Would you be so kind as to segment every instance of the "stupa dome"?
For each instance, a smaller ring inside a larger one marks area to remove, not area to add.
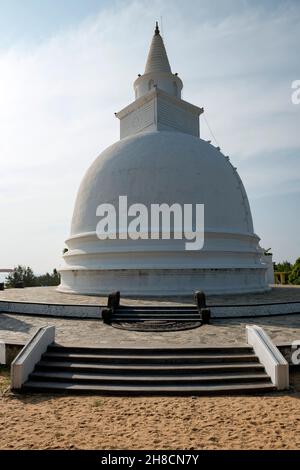
[[[117,204],[120,195],[127,195],[128,204],[140,203],[145,204],[150,212],[150,205],[156,203],[205,204],[205,231],[229,234],[253,235],[253,224],[247,196],[241,180],[237,172],[226,157],[212,145],[203,140],[184,133],[167,131],[143,132],[123,139],[104,150],[87,171],[79,189],[72,221],[71,236],[94,232],[99,219],[96,215],[97,205],[105,203]]]
[[[103,151],[87,171],[79,188],[73,215],[70,238],[66,242],[69,251],[64,255],[64,265],[60,270],[62,280],[59,291],[88,294],[105,294],[119,289],[122,294],[143,295],[155,295],[190,294],[198,288],[208,293],[232,293],[265,291],[267,287],[265,278],[266,266],[263,262],[258,236],[254,233],[251,212],[244,186],[235,168],[219,149],[199,137],[199,116],[204,110],[181,100],[182,81],[172,74],[162,39],[157,28],[151,46],[145,73],[135,81],[136,100],[117,114],[121,122],[121,139]],[[118,226],[115,239],[98,239],[96,229],[99,218],[96,210],[100,204],[109,204],[118,207],[119,196],[127,196],[127,205],[144,204],[150,213],[152,204],[184,205],[204,204],[204,244],[202,249],[191,251],[185,249],[185,240],[175,239],[124,239]]]

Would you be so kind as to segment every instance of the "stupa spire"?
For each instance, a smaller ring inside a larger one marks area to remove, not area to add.
[[[183,85],[177,73],[173,74],[169,62],[164,43],[160,33],[158,22],[156,24],[149,51],[144,73],[138,76],[134,83],[135,97],[137,99],[155,89],[159,89],[181,100],[181,92]]]
[[[161,38],[158,22],[156,22],[155,30],[150,47],[146,64],[145,70],[144,74],[150,73],[163,72],[172,73],[167,54],[162,37]]]

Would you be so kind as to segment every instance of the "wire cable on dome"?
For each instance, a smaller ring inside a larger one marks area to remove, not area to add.
[[[218,147],[220,148],[220,146],[211,128],[205,115],[205,113],[203,113],[203,117],[207,126],[208,129],[211,135],[217,146]]]

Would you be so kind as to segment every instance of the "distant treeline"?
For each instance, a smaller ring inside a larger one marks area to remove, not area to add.
[[[25,287],[50,286],[56,286],[60,284],[60,275],[55,268],[52,273],[48,273],[41,275],[35,275],[32,268],[20,265],[15,267],[11,273],[9,273],[5,280],[5,285],[7,288],[18,287],[22,286]]]

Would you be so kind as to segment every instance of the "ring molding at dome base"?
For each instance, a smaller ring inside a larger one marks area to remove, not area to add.
[[[212,294],[264,292],[270,289],[266,284],[265,279],[266,268],[262,267],[253,268],[203,269],[114,269],[108,270],[77,268],[73,269],[69,267],[60,269],[61,277],[61,283],[57,290],[66,293],[93,295],[106,295],[118,289],[123,295],[135,295],[152,296],[177,295],[190,295],[196,290],[202,290],[208,294]]]

